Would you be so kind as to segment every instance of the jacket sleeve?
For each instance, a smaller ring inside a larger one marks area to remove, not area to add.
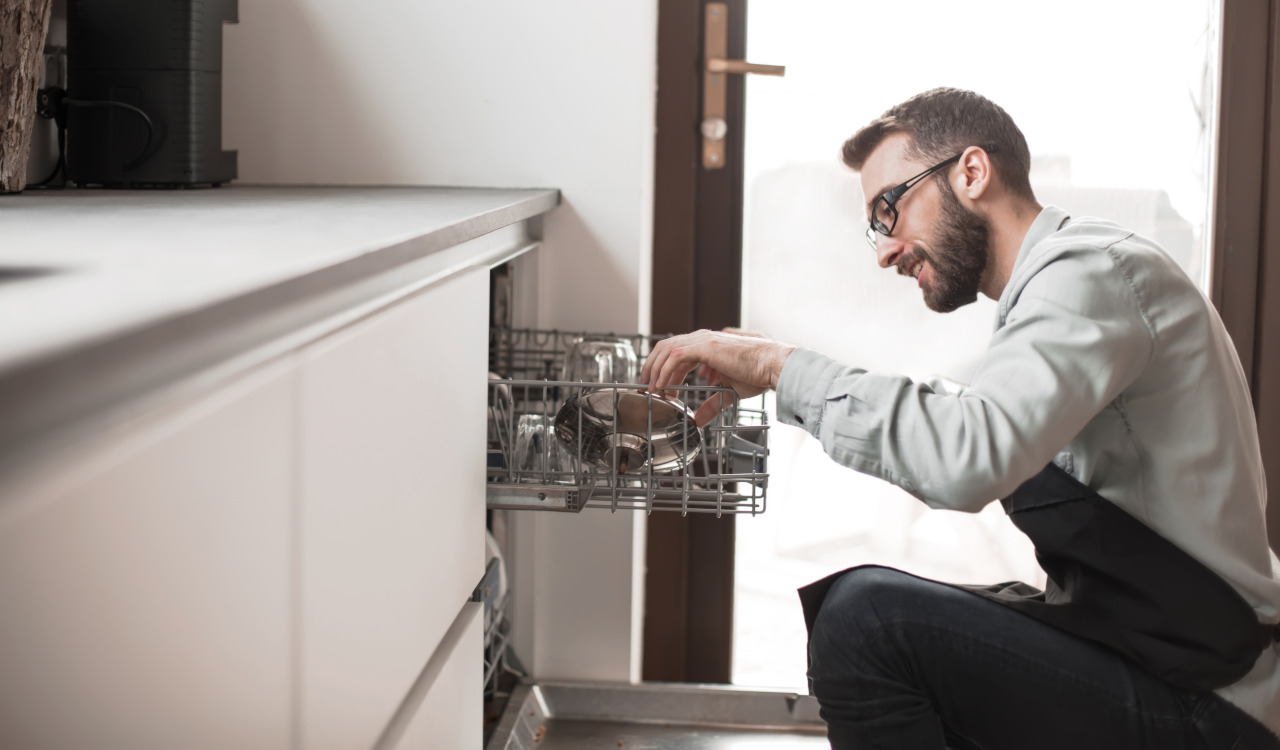
[[[1063,251],[1023,284],[969,384],[960,392],[945,392],[901,376],[874,373],[841,364],[811,350],[797,349],[787,360],[778,382],[777,415],[782,422],[801,426],[820,440],[827,453],[837,462],[896,484],[931,506],[974,512],[1011,492],[1047,465],[1095,415],[1108,406],[1139,376],[1154,351],[1154,337],[1139,300],[1110,251],[1091,248]]]

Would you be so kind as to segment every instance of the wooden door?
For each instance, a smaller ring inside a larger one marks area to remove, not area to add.
[[[738,325],[741,299],[744,86],[741,76],[727,76],[723,167],[708,169],[702,163],[703,26],[709,0],[659,0],[657,125],[655,183],[654,276],[651,331],[676,333]],[[654,513],[648,517],[647,564],[642,675],[645,680],[727,683],[730,677],[733,600],[734,518],[695,514]],[[725,1],[728,23],[728,57],[745,59],[746,0]]]
[[[1213,223],[1211,297],[1233,339],[1252,392],[1266,476],[1273,492],[1280,484],[1280,4],[1272,0],[1245,0],[1223,3],[1216,192],[1212,203]],[[1273,495],[1266,513],[1271,548],[1280,550],[1280,501]]]

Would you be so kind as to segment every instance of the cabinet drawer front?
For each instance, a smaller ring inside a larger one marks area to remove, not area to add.
[[[485,400],[487,361],[487,271],[476,270],[451,279],[306,350],[300,378],[300,715],[303,746],[310,748],[367,748],[379,735],[483,573]]]
[[[78,476],[68,484],[51,475],[27,496],[2,498],[5,502],[32,504],[33,511],[0,530],[0,746],[7,748],[279,748],[291,745],[290,540],[292,488],[292,374],[284,367],[257,374],[207,399],[149,418],[147,424],[66,459],[61,474]]]
[[[481,750],[483,730],[483,618],[477,615],[470,618],[470,623],[449,654],[446,661],[394,747],[398,750],[435,750],[440,748]]]

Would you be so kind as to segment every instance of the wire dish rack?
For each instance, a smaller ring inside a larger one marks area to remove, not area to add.
[[[503,591],[501,586],[500,559],[490,559],[484,578],[473,595],[472,600],[483,602],[483,662],[484,698],[487,705],[500,698],[509,696],[501,690],[504,677],[523,678],[525,674],[513,661],[509,648],[510,640],[510,621],[508,617],[508,606],[511,596],[510,591]],[[497,719],[496,714],[502,712],[499,707],[492,718]]]
[[[561,379],[566,353],[577,341],[627,341],[641,362],[661,336],[598,334],[549,330],[493,328],[490,332],[490,374],[488,408],[487,507],[577,512],[584,508],[753,515],[764,512],[767,485],[768,425],[763,398],[741,401],[733,390],[691,381],[673,388],[670,394],[679,404],[643,395],[644,385],[587,382]],[[712,422],[698,429],[690,416],[703,402],[718,399],[723,406]],[[599,417],[604,426],[586,423],[584,415]]]

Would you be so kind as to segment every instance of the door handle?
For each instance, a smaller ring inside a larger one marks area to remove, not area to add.
[[[706,59],[706,70],[717,73],[752,74],[770,75],[781,77],[785,75],[785,66],[757,64],[741,60],[729,60],[718,58]]]
[[[743,60],[727,59],[728,9],[727,4],[722,2],[707,3],[704,12],[704,63],[703,106],[701,128],[703,139],[702,164],[705,169],[720,169],[724,167],[725,157],[724,140],[727,133],[727,124],[725,118],[727,84],[726,79],[728,74],[755,74],[777,76],[785,76],[785,66],[755,64]]]

